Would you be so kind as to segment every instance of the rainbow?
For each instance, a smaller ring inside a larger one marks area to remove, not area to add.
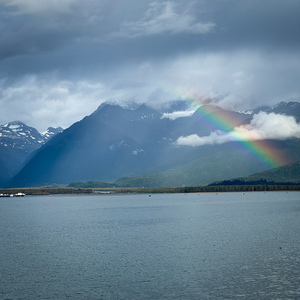
[[[239,139],[229,141],[234,147],[238,148],[245,154],[255,162],[267,169],[275,168],[284,165],[288,163],[287,158],[283,155],[282,151],[278,150],[271,141],[267,140],[260,140],[250,139],[246,136],[239,136]],[[197,101],[189,98],[184,100],[193,108],[199,107],[195,112],[212,132],[217,130],[225,133],[231,133],[235,125],[234,120],[230,119],[226,114],[212,114],[210,109],[208,108],[209,106],[197,104]]]

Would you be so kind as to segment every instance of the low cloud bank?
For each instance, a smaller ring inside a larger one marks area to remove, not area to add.
[[[44,131],[50,126],[59,126],[66,128],[96,110],[99,105],[104,102],[102,96],[105,90],[101,83],[94,83],[83,81],[56,81],[49,78],[41,79],[34,76],[26,76],[23,80],[7,87],[4,81],[0,82],[0,105],[1,109],[0,124],[16,120],[20,120],[29,125],[34,127],[40,131]]]
[[[195,111],[196,110],[188,110],[184,111],[177,111],[170,113],[164,113],[162,117],[163,118],[167,118],[171,120],[174,120],[178,118],[187,117],[191,116]]]
[[[194,147],[206,145],[214,145],[234,141],[244,141],[268,139],[274,139],[283,140],[294,137],[300,138],[300,124],[297,123],[294,117],[272,113],[268,114],[264,112],[259,113],[254,115],[250,123],[250,124],[235,127],[233,131],[226,133],[220,130],[213,132],[208,136],[200,137],[196,134],[184,137],[182,135],[175,143],[180,146],[190,146]]]

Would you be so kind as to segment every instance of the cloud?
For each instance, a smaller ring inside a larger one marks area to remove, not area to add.
[[[102,94],[104,89],[102,85],[98,83],[91,83],[83,81],[74,82],[66,81],[59,81],[47,79],[39,79],[34,76],[28,76],[12,85],[6,86],[4,81],[0,82],[0,108],[2,117],[0,120],[1,124],[7,121],[20,120],[36,128],[41,131],[45,130],[48,126],[61,126],[65,128],[71,125],[75,122],[92,113],[103,101]]]
[[[263,53],[255,49],[247,50],[241,50],[232,52],[214,51],[207,52],[198,51],[194,53],[178,56],[174,59],[156,66],[156,80],[163,86],[167,87],[176,91],[178,95],[192,99],[197,95],[203,97],[214,99],[221,107],[241,110],[252,109],[262,104],[275,104],[281,101],[300,98],[299,80],[300,76],[300,62],[298,52],[282,53]],[[289,72],[289,76],[283,76],[281,75]]]
[[[264,112],[260,112],[259,114],[255,114],[249,125],[241,126],[235,129],[238,138],[246,137],[246,139],[277,139],[282,140],[294,137],[300,138],[300,125],[296,122],[295,118],[291,116],[281,115],[273,113],[268,114]]]
[[[164,0],[160,1],[150,0],[98,0],[48,0],[0,0],[0,81],[5,82],[1,87],[3,93],[10,93],[10,97],[0,98],[0,108],[7,107],[0,117],[0,122],[7,122],[17,118],[33,121],[33,116],[42,118],[34,120],[35,125],[41,122],[40,127],[44,127],[47,120],[49,127],[62,120],[61,126],[75,121],[75,110],[79,112],[82,107],[79,95],[89,103],[77,117],[81,117],[84,112],[89,113],[98,106],[97,98],[93,95],[98,93],[99,102],[113,99],[120,101],[134,100],[158,106],[167,101],[179,99],[210,99],[223,108],[238,110],[252,109],[262,104],[273,105],[281,101],[300,101],[300,59],[299,55],[300,43],[299,35],[300,21],[299,15],[300,1],[294,0],[228,0],[224,1],[214,0]],[[67,86],[66,96],[72,109],[67,109],[63,97],[57,97],[56,102],[49,96],[57,86]],[[29,77],[35,78],[36,92],[29,90],[32,83],[25,87]],[[46,107],[47,115],[31,113],[39,107]],[[34,104],[32,110],[26,109],[24,101],[25,97],[28,104]],[[27,93],[16,93],[23,90]]]
[[[71,7],[82,1],[76,0],[49,0],[45,1],[35,0],[0,0],[0,4],[3,3],[8,7],[12,7],[17,8],[19,13],[28,13],[32,14],[44,12],[48,13],[51,12],[70,12]],[[86,1],[90,1],[92,0],[88,0]]]
[[[171,120],[174,120],[178,118],[187,117],[191,116],[195,111],[196,110],[187,110],[183,111],[177,111],[170,113],[164,113],[162,117],[163,118],[167,118]]]
[[[220,8],[215,16],[218,21],[218,26],[226,32],[223,37],[221,35],[217,37],[220,43],[224,43],[224,47],[235,47],[238,45],[244,47],[263,47],[268,51],[272,52],[284,49],[299,48],[300,42],[298,38],[299,34],[300,19],[299,18],[300,2],[296,0],[265,0],[263,1],[257,0],[234,1],[223,1],[223,5],[219,2]]]
[[[93,56],[89,62],[91,55],[85,57],[87,66],[93,64],[95,69],[85,68],[80,65],[72,69],[77,63],[76,59],[68,61],[70,54],[55,60],[49,59],[47,63],[49,70],[40,63],[37,67],[37,73],[33,75],[20,76],[13,80],[8,77],[0,87],[0,105],[1,111],[0,122],[4,123],[17,119],[27,122],[43,129],[49,126],[58,125],[64,127],[91,113],[104,101],[115,100],[119,102],[133,101],[158,106],[171,100],[188,99],[192,102],[200,99],[201,104],[209,98],[221,107],[237,110],[245,110],[252,109],[262,104],[269,105],[288,100],[294,97],[297,102],[300,97],[299,79],[300,75],[300,62],[297,54],[291,52],[288,57],[284,54],[263,54],[253,51],[244,51],[232,53],[215,52],[205,53],[200,51],[190,54],[184,54],[161,61],[152,60],[115,65],[109,63],[110,69],[104,70],[102,61]],[[7,67],[18,70],[28,68],[28,72],[33,70],[35,57],[31,59],[27,57],[25,61],[19,60],[7,60]],[[59,68],[65,65],[69,71],[74,70],[71,75],[64,76],[59,72]],[[51,95],[57,87],[64,87],[60,92],[60,96],[54,101]],[[50,72],[53,65],[57,68],[58,72]],[[80,51],[77,59],[83,59]],[[43,68],[44,72],[39,73],[39,68]],[[83,107],[83,100],[88,104]],[[290,76],[282,76],[288,72]],[[61,91],[65,90],[65,96]]]
[[[66,45],[71,46],[70,53],[74,52],[74,46],[84,40],[92,40],[95,35],[100,36],[102,31],[99,27],[102,21],[103,10],[105,5],[106,0],[104,2],[89,0],[83,2],[78,0],[65,0],[61,1],[57,0],[42,1],[34,0],[0,0],[0,60],[9,57],[25,55],[30,55],[42,53],[52,53],[53,50],[61,49]]]
[[[216,132],[212,132],[210,136],[200,137],[196,134],[193,134],[185,137],[183,136],[179,137],[175,143],[176,145],[181,146],[189,146],[196,147],[206,145],[212,145],[225,143],[227,141],[224,139],[224,135],[220,135]]]
[[[195,134],[184,137],[182,136],[178,138],[175,144],[179,146],[189,146],[196,147],[206,145],[215,145],[235,141],[246,141],[268,139],[284,140],[292,137],[300,138],[300,125],[296,121],[294,117],[272,113],[268,114],[264,112],[259,113],[254,115],[250,123],[251,124],[244,125],[234,128],[234,130],[228,133],[217,131],[213,132],[208,136],[200,137]]]
[[[159,35],[168,33],[172,35],[185,33],[190,34],[204,34],[210,32],[215,26],[215,24],[211,22],[202,23],[197,21],[192,15],[186,12],[180,13],[176,13],[176,7],[179,5],[173,1],[168,1],[164,2],[154,2],[149,5],[149,8],[140,20],[132,22],[124,21],[119,32],[115,32],[109,35],[112,38],[122,37],[127,38],[137,38],[143,36]]]

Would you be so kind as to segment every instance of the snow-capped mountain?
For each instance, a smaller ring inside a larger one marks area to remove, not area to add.
[[[38,132],[35,128],[28,126],[20,121],[13,121],[0,126],[0,182],[6,180],[18,171],[21,166],[28,156],[43,145],[52,137],[58,133],[62,131],[62,128],[54,128],[52,127],[48,128],[46,132],[42,133]]]
[[[42,133],[38,132],[35,128],[28,126],[20,121],[13,121],[0,126],[0,145],[7,147],[23,149],[27,152],[31,149],[37,149],[48,140],[56,134],[62,131],[62,128],[57,128],[49,127],[46,131]]]
[[[45,142],[57,134],[63,131],[63,128],[59,127],[53,128],[55,127],[49,127],[46,131],[41,133],[41,134],[43,137],[45,141]]]
[[[257,108],[253,110],[253,113],[257,113],[261,111],[268,113],[272,113],[288,115],[296,117],[296,119],[299,117],[300,113],[300,103],[298,102],[284,102],[282,101],[272,107],[268,106],[262,106]]]
[[[151,108],[144,104],[136,108],[107,104],[102,104],[96,111],[54,137],[38,150],[19,173],[9,182],[10,186],[31,186],[53,184],[67,184],[71,182],[92,180],[105,181],[112,181],[124,176],[136,176],[168,171],[168,186],[181,185],[196,185],[207,184],[213,181],[242,176],[246,176],[256,172],[262,171],[266,168],[257,157],[255,161],[247,153],[229,143],[217,144],[208,143],[203,147],[181,146],[175,143],[182,136],[197,136],[206,137],[215,131],[214,139],[219,138],[218,133],[225,129],[221,122],[211,122],[215,120],[231,120],[226,123],[226,130],[232,131],[234,127],[249,123],[253,115],[225,110],[216,106],[206,105],[193,112],[177,117],[170,117],[182,110],[188,109],[178,103],[173,107],[169,107],[164,110]],[[300,139],[295,139],[290,142],[277,140],[273,142],[274,151],[286,156],[292,161],[300,160]],[[162,181],[154,181],[153,185],[164,185]],[[298,108],[294,106],[290,113],[295,113]],[[145,180],[142,184],[147,185]]]

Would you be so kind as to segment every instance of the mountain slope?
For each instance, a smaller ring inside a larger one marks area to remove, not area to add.
[[[170,187],[193,186],[204,186],[217,181],[226,180],[230,180],[235,177],[242,177],[262,169],[260,162],[249,158],[248,154],[240,151],[229,143],[216,147],[206,146],[207,150],[200,148],[198,154],[198,158],[184,165],[162,172],[132,177],[123,177],[108,185],[110,186],[125,187]],[[300,158],[300,140],[291,140],[286,142],[273,141],[273,147],[278,149],[284,155],[288,155],[295,160]],[[76,188],[84,185],[76,183]],[[297,153],[293,153],[296,146],[298,150]],[[95,187],[99,186],[99,183],[95,183]],[[257,173],[260,177],[262,173]],[[299,176],[300,171],[298,168]]]
[[[243,182],[249,182],[253,181],[266,180],[267,182],[284,183],[300,183],[300,161],[294,163],[283,166],[269,170],[268,170],[250,175],[250,176],[233,179],[231,181],[235,182],[233,181],[239,180]],[[218,183],[221,184],[222,182]]]
[[[206,125],[206,121],[196,113],[192,117],[172,120],[168,118],[162,118],[162,112],[153,109],[145,105],[141,105],[135,109],[123,108],[117,105],[104,104],[100,106],[93,114],[74,124],[60,135],[55,137],[38,151],[35,156],[11,182],[10,185],[22,186],[41,185],[57,183],[66,184],[75,181],[102,180],[115,180],[123,176],[133,176],[163,171],[186,163],[198,157],[198,149],[187,147],[175,147],[174,142],[182,135],[189,135],[194,133],[207,134],[211,130]],[[216,107],[211,109],[217,114],[239,115],[237,123],[246,119],[249,115],[228,112]]]
[[[184,186],[201,186],[206,185],[214,181],[232,177],[233,174],[239,174],[239,176],[243,176],[261,168],[261,166],[255,164],[237,149],[232,148],[231,144],[225,144],[217,147],[207,146],[204,148],[198,149],[198,157],[190,162],[181,166],[160,173],[137,177],[118,180],[115,182],[121,186],[143,186],[152,187],[159,186],[163,187]]]
[[[300,110],[300,106],[298,102],[281,102],[279,103],[273,107],[265,106],[260,107],[252,111],[255,113],[258,113],[259,111],[263,111],[267,113],[272,113],[283,114],[291,116],[294,116],[299,122]]]
[[[29,156],[32,153],[39,148],[44,144],[52,137],[58,133],[62,131],[62,128],[56,128],[50,127],[47,131],[43,133],[39,133],[35,128],[28,126],[22,122],[18,121],[13,121],[0,126],[0,155],[1,159],[0,168],[0,182],[6,181],[20,169],[22,165]]]
[[[31,186],[55,184],[67,184],[80,181],[113,181],[123,177],[136,177],[127,180],[148,186],[167,186],[200,185],[207,184],[213,181],[242,176],[265,170],[266,167],[260,159],[251,156],[246,152],[234,147],[234,143],[196,147],[179,146],[174,142],[180,137],[195,134],[205,136],[216,130],[224,130],[223,126],[218,128],[218,122],[207,122],[210,120],[227,119],[231,120],[226,129],[230,130],[234,127],[249,122],[252,115],[224,110],[216,106],[207,105],[200,108],[189,117],[175,118],[166,117],[162,110],[153,109],[145,105],[133,108],[107,104],[102,104],[94,113],[73,125],[41,147],[24,167],[10,182],[10,186]],[[273,148],[281,155],[288,156],[292,162],[300,159],[300,144],[297,139],[293,142],[285,141],[273,141]],[[172,110],[167,112],[172,115]]]

